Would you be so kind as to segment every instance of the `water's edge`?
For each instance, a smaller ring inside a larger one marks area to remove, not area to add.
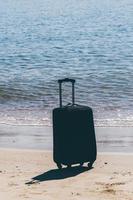
[[[24,149],[53,150],[53,146],[52,127],[44,126],[24,126],[6,125],[0,124],[0,147],[3,148],[9,148]],[[133,134],[133,128],[131,127],[97,127],[95,128],[97,143],[97,148],[98,152],[122,152],[129,153],[133,152],[133,137],[132,132]]]

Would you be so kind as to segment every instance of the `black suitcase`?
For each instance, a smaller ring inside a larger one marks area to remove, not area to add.
[[[63,168],[62,167],[62,164],[71,167],[72,164],[76,164],[78,163],[82,166],[84,162],[88,162],[88,167],[91,168],[93,163],[96,159],[97,150],[96,147],[96,143],[94,126],[93,117],[93,113],[91,108],[86,106],[76,105],[74,102],[74,86],[75,80],[66,78],[68,79],[66,79],[58,80],[59,85],[60,107],[53,110],[53,158],[59,169]],[[62,106],[62,83],[65,82],[71,82],[72,84],[72,105]]]

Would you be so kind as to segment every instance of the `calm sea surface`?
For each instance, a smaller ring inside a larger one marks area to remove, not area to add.
[[[51,112],[54,107],[58,106],[58,88],[57,79],[67,77],[76,78],[76,103],[91,106],[94,111],[95,122],[96,126],[133,126],[133,1],[131,0],[50,0],[0,0],[0,123],[14,124],[43,125],[51,125]],[[71,101],[71,89],[69,84],[64,84],[64,104]]]

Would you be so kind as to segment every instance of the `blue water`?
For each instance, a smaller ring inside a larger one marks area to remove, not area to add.
[[[133,126],[133,31],[133,0],[87,0],[37,0],[39,1],[31,0],[0,0],[0,123],[17,124],[51,125],[51,112],[54,107],[58,106],[58,88],[57,79],[67,77],[76,78],[76,103],[84,104],[93,107],[96,126]],[[67,83],[64,87],[64,105],[71,100],[69,96],[70,91],[70,87]]]

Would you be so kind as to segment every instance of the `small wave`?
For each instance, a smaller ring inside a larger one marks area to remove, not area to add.
[[[0,113],[0,124],[20,125],[24,125],[43,126],[52,126],[52,114],[50,111],[38,110],[31,111],[27,110],[20,110],[14,111],[10,110],[10,111],[2,113]],[[104,119],[96,118],[94,116],[94,122],[96,127],[133,127],[133,117],[123,119],[113,118],[107,118],[105,117]]]
[[[0,124],[12,125],[16,125],[20,126],[18,125],[22,126],[20,125],[29,126],[51,126],[50,120],[47,118],[37,119],[39,120],[35,119],[24,118],[22,119],[23,118],[19,119],[14,117],[8,117],[6,118],[0,118]]]
[[[133,118],[129,119],[95,119],[95,125],[98,127],[133,127]]]
[[[47,110],[41,109],[33,109],[35,110],[29,109],[11,109],[11,108],[7,110],[1,110],[4,112],[0,112],[0,124],[4,124],[17,125],[33,125],[38,126],[42,125],[46,126],[50,126],[50,114]]]

